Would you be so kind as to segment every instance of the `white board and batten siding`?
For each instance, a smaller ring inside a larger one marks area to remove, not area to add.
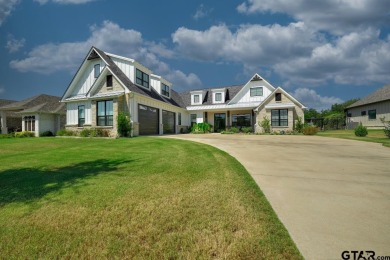
[[[94,83],[96,79],[94,75],[94,66],[98,64],[100,64],[100,71],[102,71],[105,65],[105,63],[100,59],[95,59],[97,60],[90,61],[88,65],[84,70],[79,79],[71,95],[71,96],[84,95],[89,91],[91,87]]]
[[[85,107],[85,124],[89,125],[90,124],[92,123],[91,116],[91,102],[89,101],[84,101],[82,102],[75,102],[67,103],[67,117],[66,121],[68,125],[77,125],[78,123],[78,108],[80,105],[84,105]]]
[[[132,82],[135,82],[135,69],[133,63],[130,61],[125,60],[110,56],[113,61],[121,70]]]
[[[266,82],[262,81],[251,81],[245,86],[242,92],[238,93],[238,94],[232,101],[232,103],[243,103],[260,102],[264,101],[272,92],[273,91],[273,87],[269,86]],[[259,96],[251,97],[250,94],[250,90],[251,88],[255,88],[257,87],[262,87],[263,89],[263,96]]]

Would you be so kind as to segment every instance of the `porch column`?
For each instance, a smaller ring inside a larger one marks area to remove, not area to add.
[[[2,134],[6,134],[8,133],[7,122],[7,117],[5,112],[3,111],[2,110],[0,115],[1,117],[1,132]]]
[[[227,111],[227,128],[230,128],[231,126],[230,120],[231,122],[230,117],[230,111]]]
[[[162,109],[158,109],[159,113],[159,135],[162,135],[163,133],[163,126],[162,113]]]
[[[39,132],[40,134],[39,128],[40,124],[39,120],[40,122],[40,116],[41,115],[37,114],[35,116],[35,136],[38,137],[39,137]]]

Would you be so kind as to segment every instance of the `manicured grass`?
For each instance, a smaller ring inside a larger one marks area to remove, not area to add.
[[[322,136],[340,138],[347,139],[351,139],[355,140],[372,142],[381,143],[385,146],[390,147],[390,138],[389,138],[385,135],[383,130],[379,129],[368,129],[368,135],[364,137],[361,137],[355,136],[354,130],[329,130],[321,132],[318,132],[317,135]]]
[[[260,190],[243,166],[227,154],[210,146],[172,139],[142,137],[131,139],[114,139],[33,138],[0,140],[0,249],[2,257],[27,259],[46,258],[91,258],[184,259],[302,259],[301,255]]]

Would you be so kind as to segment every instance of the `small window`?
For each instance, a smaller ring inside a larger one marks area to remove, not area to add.
[[[196,103],[200,103],[200,96],[198,95],[194,95],[193,98],[193,102]]]
[[[146,88],[149,88],[149,75],[145,73],[138,69],[136,69],[136,84],[140,85]]]
[[[215,101],[217,102],[221,102],[222,100],[222,93],[215,93]]]
[[[161,91],[162,95],[163,95],[167,97],[171,96],[169,94],[169,86],[165,85],[166,84],[161,83]]]
[[[352,113],[347,113],[347,117],[352,117]]]
[[[275,101],[281,101],[282,100],[282,96],[281,93],[275,93]]]
[[[80,105],[79,107],[78,105],[78,126],[81,127],[85,124],[85,107],[84,105]]]
[[[111,100],[108,100],[104,101],[98,101],[97,104],[97,125],[100,126],[113,126],[113,101]]]
[[[361,111],[361,116],[366,116],[367,112],[366,114],[366,111]]]
[[[106,80],[107,87],[113,87],[113,84],[112,75],[107,75]]]
[[[259,96],[263,96],[263,87],[253,87],[255,88],[251,88],[250,91],[250,96],[252,97]]]
[[[376,110],[368,110],[368,119],[373,120],[377,119],[376,118]]]
[[[181,113],[178,113],[178,125],[181,125],[182,123]]]
[[[94,64],[94,77],[97,78],[99,77],[100,73],[100,64],[96,64],[95,66]]]

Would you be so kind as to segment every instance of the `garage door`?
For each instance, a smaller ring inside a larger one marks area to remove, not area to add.
[[[158,128],[159,119],[158,121],[159,115],[159,110],[156,108],[151,107],[139,104],[138,109],[139,132],[140,135],[152,135],[159,134],[159,126]]]
[[[175,113],[173,112],[162,110],[163,132],[165,134],[171,134],[175,133]]]

